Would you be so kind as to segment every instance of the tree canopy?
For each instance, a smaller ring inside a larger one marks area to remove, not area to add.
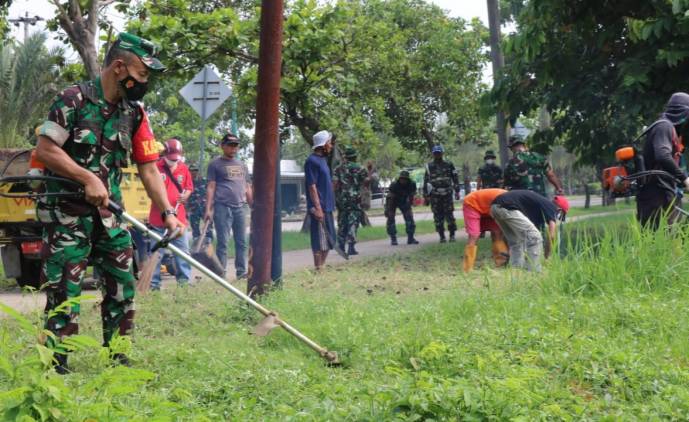
[[[281,96],[283,134],[289,134],[288,127],[293,126],[308,143],[316,131],[327,128],[358,148],[367,156],[382,149],[391,138],[409,150],[426,151],[434,141],[462,142],[475,139],[482,125],[476,100],[485,88],[481,81],[482,66],[486,59],[483,48],[487,30],[477,21],[467,22],[458,18],[450,18],[439,8],[420,0],[389,0],[341,1],[323,4],[315,1],[287,1],[285,14]],[[211,62],[232,81],[238,98],[240,122],[249,127],[254,116],[258,43],[258,9],[255,1],[219,2],[215,1],[160,0],[144,2],[133,14],[130,29],[163,45],[163,60],[171,67],[167,77],[188,78],[205,64]],[[442,116],[456,129],[454,139],[437,139],[437,122]]]
[[[514,118],[542,107],[552,111],[552,126],[535,133],[532,143],[543,146],[552,145],[559,139],[585,163],[597,164],[614,159],[612,153],[616,146],[631,141],[644,125],[650,123],[662,110],[664,104],[673,92],[687,89],[686,75],[689,70],[689,42],[686,37],[689,27],[689,0],[617,0],[605,1],[583,0],[574,2],[558,0],[503,0],[503,7],[509,10],[508,17],[514,20],[516,31],[505,38],[504,49],[507,64],[501,80],[493,90],[493,100]]]

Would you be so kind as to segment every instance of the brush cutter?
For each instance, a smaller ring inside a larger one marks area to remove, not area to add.
[[[277,313],[266,308],[248,296],[180,249],[169,243],[165,247],[233,294],[238,298],[251,306],[265,317],[253,330],[254,335],[265,336],[274,328],[281,327],[316,352],[331,365],[335,366],[340,364],[338,353],[321,346],[278,317]],[[19,198],[17,197],[36,199],[43,196],[52,196],[78,198],[83,198],[84,194],[83,187],[76,182],[65,178],[49,176],[16,176],[14,177],[0,177],[0,186],[6,184],[21,184],[35,182],[39,183],[49,181],[61,182],[64,186],[69,186],[74,189],[69,192],[52,193],[26,192],[0,192],[0,196]],[[150,229],[144,224],[129,214],[119,205],[109,200],[107,209],[121,218],[145,235],[155,240],[161,248],[166,241],[165,237]],[[169,240],[173,236],[167,236]]]

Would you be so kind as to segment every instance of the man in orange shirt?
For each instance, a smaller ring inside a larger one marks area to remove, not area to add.
[[[491,232],[493,258],[497,267],[506,265],[507,259],[507,254],[508,248],[503,238],[501,230],[490,214],[491,205],[495,198],[508,191],[503,189],[493,188],[474,191],[465,197],[463,205],[463,210],[465,229],[468,235],[468,241],[465,247],[463,266],[464,272],[468,272],[473,269],[477,253],[477,242],[482,232],[489,231]]]

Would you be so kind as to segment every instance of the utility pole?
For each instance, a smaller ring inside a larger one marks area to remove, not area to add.
[[[28,30],[29,25],[35,26],[37,22],[45,20],[41,17],[37,16],[31,17],[30,18],[27,10],[24,17],[21,17],[12,19],[8,19],[8,21],[18,27],[22,24],[24,25],[24,41],[25,43],[29,36],[29,28]]]
[[[500,47],[501,36],[500,33],[500,14],[498,0],[487,0],[490,34],[491,55],[493,71],[493,78],[496,83],[504,66],[504,58],[501,52]],[[506,165],[508,160],[507,133],[507,128],[505,114],[499,109],[496,118],[497,118],[496,127],[499,143],[499,154],[502,166]]]
[[[279,136],[278,130],[279,122],[280,87],[282,51],[283,0],[262,0],[260,24],[260,35],[256,119],[254,166],[254,203],[251,221],[251,249],[250,278],[247,285],[248,294],[253,297],[264,294],[271,283],[271,258],[273,245],[272,238],[273,234],[276,186],[276,169],[278,164]]]

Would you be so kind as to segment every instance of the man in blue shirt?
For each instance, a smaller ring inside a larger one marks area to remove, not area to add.
[[[336,235],[333,217],[333,212],[335,207],[334,194],[331,176],[327,161],[327,157],[332,149],[332,134],[326,130],[316,133],[313,137],[313,152],[307,159],[304,166],[306,189],[307,208],[311,216],[310,223],[311,244],[314,257],[315,268],[320,271],[323,267],[329,251],[334,247],[333,241]]]

